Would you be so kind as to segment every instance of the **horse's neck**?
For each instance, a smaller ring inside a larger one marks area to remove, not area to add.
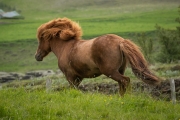
[[[52,41],[51,42],[51,49],[52,51],[56,56],[58,59],[60,57],[65,49],[69,49],[73,46],[74,42],[75,41],[66,41],[58,40],[60,41],[54,40]]]

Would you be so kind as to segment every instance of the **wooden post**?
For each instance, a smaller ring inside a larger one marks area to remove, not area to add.
[[[0,91],[2,88],[2,86],[0,82]]]
[[[174,79],[170,79],[170,83],[171,93],[171,99],[173,104],[176,104],[176,97],[175,84]]]
[[[47,93],[51,91],[52,81],[51,79],[47,79],[46,82],[46,91]]]

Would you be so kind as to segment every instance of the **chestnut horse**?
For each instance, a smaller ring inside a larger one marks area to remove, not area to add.
[[[35,57],[37,61],[42,61],[45,56],[52,51],[56,56],[58,60],[58,65],[60,69],[64,74],[67,80],[71,86],[76,87],[80,84],[83,78],[91,78],[96,77],[103,74],[109,77],[118,82],[120,95],[123,96],[126,90],[126,89],[130,82],[130,78],[125,76],[124,75],[125,69],[128,62],[131,67],[134,74],[143,81],[148,84],[152,85],[156,85],[160,82],[159,78],[154,75],[148,68],[148,65],[145,59],[138,46],[133,43],[132,41],[124,39],[116,35],[112,34],[106,34],[90,40],[81,40],[82,32],[81,28],[79,24],[67,18],[59,18],[50,21],[40,26],[37,31],[37,36],[39,44]]]

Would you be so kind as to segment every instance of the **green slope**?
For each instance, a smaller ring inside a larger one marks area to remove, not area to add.
[[[119,35],[123,37],[131,39],[130,33],[144,32],[155,31],[155,23],[167,28],[174,29],[178,24],[174,21],[178,16],[178,5],[179,5],[177,0],[169,1],[168,0],[164,1],[146,0],[147,1],[141,0],[134,1],[132,0],[126,0],[128,1],[118,0],[107,1],[99,0],[95,1],[95,0],[90,1],[76,0],[72,1],[68,0],[66,2],[62,0],[52,0],[50,3],[49,0],[0,0],[0,5],[2,3],[17,9],[20,10],[25,19],[16,20],[6,19],[0,19],[0,71],[25,71],[37,69],[57,69],[57,63],[56,58],[48,55],[42,63],[37,63],[34,58],[34,54],[37,46],[36,35],[36,29],[42,24],[52,19],[60,17],[68,17],[80,23],[82,27],[83,31],[83,38],[86,39],[92,38],[103,34],[110,33],[114,33]]]

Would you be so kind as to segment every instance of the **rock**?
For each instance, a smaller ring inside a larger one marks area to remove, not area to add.
[[[56,74],[52,71],[54,70],[37,70],[35,71],[27,72],[26,74],[14,72],[9,73],[7,72],[0,72],[0,83],[2,83],[14,80],[26,80],[31,79],[35,77],[42,77]]]
[[[0,77],[4,75],[8,75],[10,73],[4,72],[0,72]]]
[[[12,80],[16,80],[16,77],[13,76],[9,74],[3,74],[5,75],[1,75],[0,78],[0,83],[2,83],[7,82]]]
[[[180,65],[177,65],[173,67],[170,69],[173,71],[180,71]]]
[[[24,73],[10,72],[11,73],[5,72],[0,72],[0,82],[7,82],[13,80],[21,80],[23,78],[25,77],[25,78],[28,78],[24,76],[26,75],[22,74]]]
[[[32,72],[28,72],[24,75],[34,77],[38,77],[42,76],[42,73],[40,72],[34,71],[30,71]]]
[[[39,70],[35,71],[28,72],[25,74],[33,77],[40,77],[52,75],[56,74],[52,71],[54,70]]]
[[[4,72],[0,72],[0,83],[1,83],[7,82],[10,81],[18,79],[9,73],[5,72]]]
[[[22,78],[26,75],[22,73],[11,72],[10,75],[14,76],[16,79],[21,80],[22,80]]]
[[[13,72],[9,73],[9,74],[17,78],[20,78],[24,76],[24,74],[22,73]]]
[[[32,76],[30,75],[25,75],[21,77],[20,80],[25,80],[32,79]]]
[[[63,74],[61,70],[59,69],[57,69],[56,74]]]

